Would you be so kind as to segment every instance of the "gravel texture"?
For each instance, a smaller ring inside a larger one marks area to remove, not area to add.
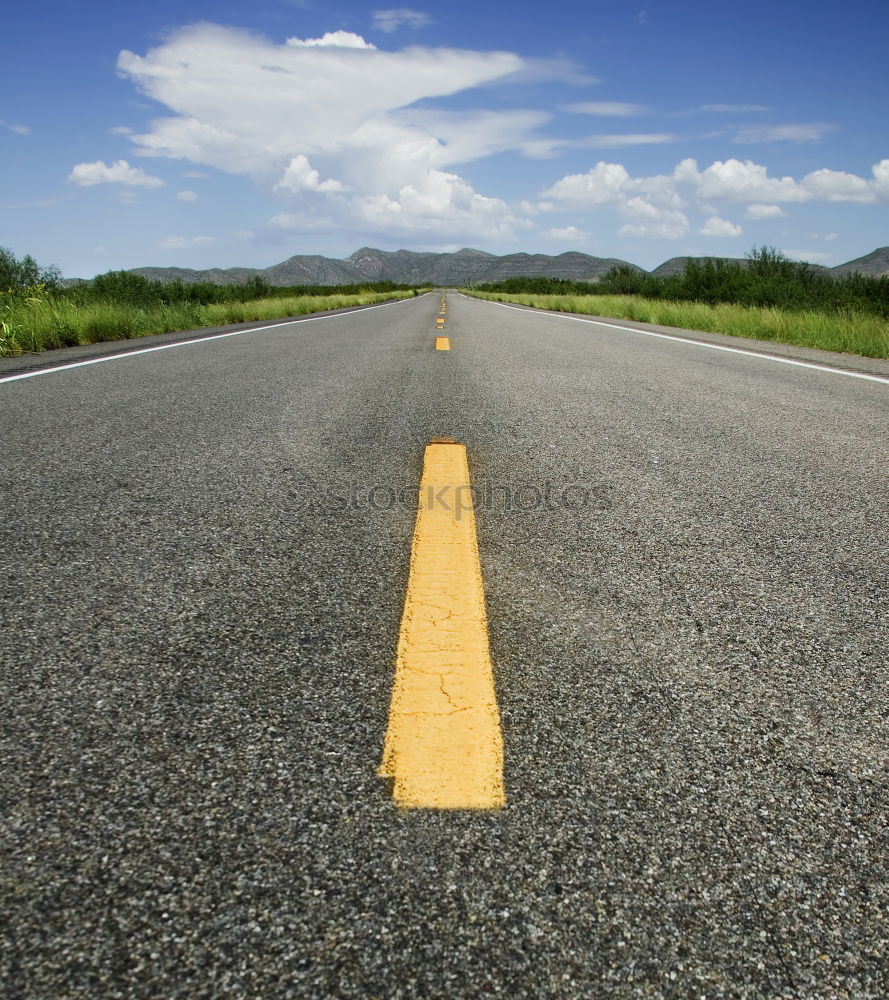
[[[0,995],[11,998],[630,997],[879,1000],[889,994],[889,711],[886,607],[889,386],[501,308],[448,293],[449,354],[433,351],[438,296],[0,385],[4,516],[0,524],[2,832]],[[466,442],[479,499],[477,521],[506,751],[507,807],[500,813],[397,812],[376,772],[384,733],[424,443],[440,435]],[[534,502],[549,482],[550,510]]]

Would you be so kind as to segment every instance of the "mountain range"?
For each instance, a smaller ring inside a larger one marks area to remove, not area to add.
[[[637,265],[619,259],[594,257],[578,252],[568,252],[555,256],[521,253],[499,256],[469,247],[450,253],[421,253],[404,250],[386,251],[364,247],[343,260],[316,255],[296,255],[266,269],[242,268],[197,270],[172,267],[140,267],[130,271],[153,281],[211,282],[217,284],[242,283],[257,275],[275,286],[310,285],[336,285],[383,281],[405,284],[459,286],[499,281],[512,277],[543,277],[596,281],[614,266],[623,265],[643,272]],[[884,247],[833,268],[817,268],[827,273],[840,276],[855,272],[876,276],[889,276],[889,247]],[[673,257],[650,272],[656,276],[680,273],[692,257]]]

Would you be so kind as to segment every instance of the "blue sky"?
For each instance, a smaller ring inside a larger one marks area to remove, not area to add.
[[[266,267],[298,252],[343,257],[365,244],[387,249],[444,250],[472,246],[498,253],[579,251],[631,260],[648,268],[680,253],[743,256],[753,245],[773,245],[793,256],[832,266],[889,243],[889,4],[883,1],[776,0],[702,6],[685,0],[598,4],[553,0],[547,4],[419,3],[406,7],[292,0],[126,4],[48,0],[37,18],[22,4],[5,11],[0,53],[4,70],[0,104],[0,245],[60,266],[68,277],[143,265]]]

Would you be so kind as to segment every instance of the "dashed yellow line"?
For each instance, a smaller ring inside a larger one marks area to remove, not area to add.
[[[466,451],[462,445],[440,440],[426,446],[409,578],[397,654],[396,671],[380,775],[394,779],[393,798],[403,808],[495,810],[505,804],[502,733],[490,659],[484,597]]]
[[[436,329],[439,334],[443,333],[445,324],[445,316],[446,308],[444,295],[442,296],[440,309],[441,315],[435,317]],[[443,351],[450,351],[450,341],[448,337],[442,336],[437,336],[435,344],[436,350]]]

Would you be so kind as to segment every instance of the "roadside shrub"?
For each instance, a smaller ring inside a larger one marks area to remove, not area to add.
[[[815,309],[831,313],[869,313],[889,319],[889,278],[854,274],[837,278],[825,269],[790,260],[773,247],[753,248],[744,261],[728,261],[714,258],[688,259],[683,273],[663,276],[648,275],[626,265],[614,267],[597,282],[571,282],[558,279],[516,278],[476,287],[478,291],[514,294],[610,295],[634,295],[647,299],[715,304],[720,303],[797,310]]]

